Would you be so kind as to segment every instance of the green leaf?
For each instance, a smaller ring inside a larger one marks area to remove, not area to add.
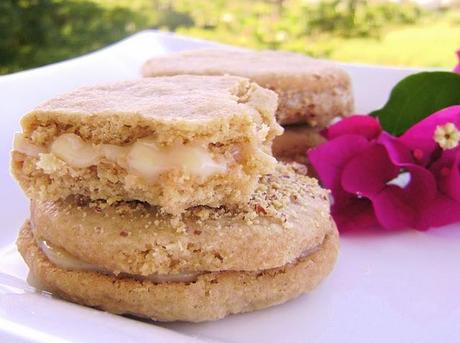
[[[387,102],[384,107],[371,113],[372,116],[378,117],[384,130],[398,136],[402,134],[411,126],[433,113],[448,106],[460,104],[460,74],[452,72],[423,72],[411,75],[400,81],[393,89]]]

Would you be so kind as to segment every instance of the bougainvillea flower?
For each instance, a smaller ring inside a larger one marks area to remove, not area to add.
[[[441,156],[430,168],[438,181],[439,192],[436,198],[426,209],[421,215],[421,219],[426,225],[435,227],[452,223],[460,220],[460,148],[455,149],[443,152]]]
[[[330,126],[322,131],[322,135],[329,140],[331,140],[340,136],[351,134],[356,135],[362,136],[370,140],[377,138],[382,131],[381,125],[377,119],[373,117],[365,115],[353,115]]]
[[[334,203],[332,206],[331,211],[338,228],[342,231],[347,231],[359,229],[366,229],[380,226],[378,222],[373,209],[372,204],[369,199],[363,197],[359,198],[352,195],[348,195],[342,198],[333,195],[334,197]]]
[[[437,194],[434,200],[427,204],[424,209],[419,215],[419,222],[416,226],[423,227],[435,227],[451,223],[460,220],[460,146],[458,142],[459,137],[456,131],[460,128],[460,106],[457,105],[448,107],[433,114],[411,127],[400,137],[400,141],[410,149],[414,155],[418,156],[417,162],[422,165],[433,174],[437,183]],[[444,138],[440,137],[441,134],[446,134]],[[451,142],[443,141],[445,140],[451,140]]]
[[[435,199],[431,201],[429,205],[420,214],[419,221],[423,224],[418,224],[418,227],[426,228],[442,226],[454,223],[460,221],[460,202],[456,201],[449,197],[440,193]]]
[[[333,216],[338,226],[341,230],[345,230],[353,228],[366,228],[378,225],[371,203],[368,199],[358,197],[354,194],[346,192],[342,187],[341,182],[341,178],[344,168],[351,159],[369,147],[373,138],[377,137],[382,130],[377,120],[373,118],[365,116],[352,116],[332,125],[327,129],[323,131],[323,135],[330,140],[308,152],[309,159],[312,164],[319,174],[323,185],[332,190],[333,204],[331,210]]]
[[[357,195],[357,197],[365,197],[370,200],[376,216],[379,222],[383,227],[390,228],[397,228],[406,227],[414,222],[414,211],[410,206],[406,205],[406,198],[403,192],[399,192],[400,187],[386,183],[396,178],[399,174],[399,167],[393,164],[389,158],[384,146],[377,144],[373,144],[349,161],[345,167],[341,176],[341,181],[343,189],[348,192]],[[398,209],[399,206],[404,206],[404,212]]]
[[[407,205],[416,188],[410,187],[406,190],[397,185],[390,183],[401,174],[401,167],[397,164],[402,157],[397,154],[393,161],[390,157],[384,145],[376,140],[368,141],[364,136],[346,134],[327,142],[309,152],[309,160],[314,167],[324,185],[331,189],[334,201],[331,210],[333,216],[341,230],[353,228],[365,228],[374,226],[378,223],[385,228],[400,228],[415,225],[415,220],[417,209]],[[434,187],[434,182],[427,182]]]
[[[430,169],[436,177],[439,188],[441,192],[454,200],[460,202],[460,149],[451,149],[453,150],[446,151],[442,153],[441,157],[430,166]]]
[[[454,106],[434,114],[411,128],[405,135],[404,139],[395,137],[383,131],[375,118],[354,116],[347,118],[331,126],[324,134],[329,141],[309,151],[308,157],[324,186],[330,188],[333,199],[331,212],[341,230],[379,226],[389,229],[396,229],[410,227],[423,230],[430,227],[443,225],[460,219],[460,148],[446,150],[442,150],[434,134],[437,128],[448,123],[455,125],[459,122],[460,106]],[[444,213],[447,209],[455,213]],[[438,212],[431,210],[437,208]]]
[[[456,128],[460,129],[460,106],[458,105],[448,107],[437,112],[424,119],[407,130],[400,138],[401,142],[411,149],[415,159],[421,164],[425,165],[433,159],[433,153],[435,153],[439,145],[434,138],[435,136],[436,129],[450,123],[456,126]]]
[[[456,52],[458,60],[458,64],[455,66],[454,71],[455,72],[460,73],[460,50],[459,50]]]
[[[340,186],[340,178],[343,168],[350,159],[358,153],[364,150],[369,144],[368,140],[362,136],[354,135],[344,135],[320,145],[309,151],[309,160],[314,166],[316,170],[321,172],[320,177],[324,186],[330,189],[334,189]]]
[[[432,174],[422,167],[415,165],[404,159],[405,154],[397,150],[401,147],[391,149],[387,148],[392,142],[388,140],[385,145],[377,141],[366,150],[352,159],[344,169],[341,179],[343,190],[368,198],[371,202],[377,219],[381,226],[388,229],[394,229],[407,227],[426,228],[423,222],[418,223],[418,212],[422,210],[426,203],[434,199],[436,195],[436,183]],[[395,140],[394,144],[399,143]]]

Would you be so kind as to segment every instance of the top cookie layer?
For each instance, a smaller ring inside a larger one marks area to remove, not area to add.
[[[324,126],[335,116],[348,114],[352,111],[353,103],[350,77],[346,72],[333,63],[310,58],[303,55],[285,52],[266,51],[258,52],[248,50],[212,49],[203,49],[155,57],[146,62],[142,69],[143,76],[157,76],[182,74],[221,75],[227,74],[247,77],[256,82],[261,86],[272,89],[280,96],[280,104],[277,115],[280,124],[307,123],[313,126]]]
[[[48,101],[26,115],[22,120],[23,133],[16,138],[13,156],[13,173],[30,198],[54,200],[77,194],[94,199],[104,199],[110,202],[122,200],[139,200],[163,207],[167,212],[178,213],[191,206],[204,205],[215,207],[248,201],[260,176],[273,170],[275,161],[270,152],[271,141],[283,131],[274,118],[277,102],[276,94],[243,78],[227,76],[176,76],[131,81],[83,88]]]
[[[257,139],[261,140],[273,138],[280,130],[273,117],[277,104],[277,99],[274,93],[260,87],[244,78],[227,76],[215,77],[178,75],[180,76],[136,80],[83,88],[54,98],[42,104],[26,115],[21,122],[25,136],[29,135],[32,142],[39,145],[44,143],[51,135],[39,135],[43,130],[54,124],[54,131],[77,132],[84,139],[96,143],[125,144],[154,133],[158,143],[167,144],[177,140],[207,139],[215,143],[232,138],[246,135],[248,140]],[[261,138],[261,129],[265,134]]]

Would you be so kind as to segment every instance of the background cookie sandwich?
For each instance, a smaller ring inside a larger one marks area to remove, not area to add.
[[[333,117],[348,115],[353,111],[353,101],[351,80],[347,73],[334,63],[315,59],[298,54],[285,52],[269,51],[258,52],[249,50],[238,49],[202,49],[165,55],[152,58],[145,63],[142,69],[142,73],[145,77],[187,74],[210,75],[235,75],[249,78],[261,86],[275,91],[279,97],[279,104],[277,112],[277,120],[281,125],[300,124],[307,124],[312,127],[325,127]]]
[[[294,161],[308,166],[307,153],[308,149],[323,143],[325,142],[325,138],[321,134],[321,129],[309,127],[305,125],[292,125],[285,127],[283,134],[275,138],[272,145],[272,151],[275,158],[286,162],[290,162]]]

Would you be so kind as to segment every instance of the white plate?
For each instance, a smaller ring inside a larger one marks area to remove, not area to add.
[[[214,45],[214,43],[190,39],[146,30],[106,49],[79,58],[33,70],[0,77],[0,183],[0,192],[2,229],[0,239],[0,342],[96,342],[100,341],[123,342],[136,340],[178,342],[198,341],[253,342],[336,342],[460,342],[460,225],[430,230],[426,232],[408,231],[342,235],[341,251],[335,271],[312,293],[283,305],[254,313],[232,316],[219,321],[200,324],[155,324],[138,321],[67,303],[37,292],[26,283],[27,269],[15,248],[14,241],[18,229],[28,214],[26,199],[8,173],[9,151],[13,133],[19,129],[18,121],[21,115],[45,99],[82,85],[140,77],[139,69],[144,60],[153,55]],[[352,65],[344,65],[353,77],[358,112],[365,112],[379,107],[384,103],[392,86],[400,79],[416,70]]]

